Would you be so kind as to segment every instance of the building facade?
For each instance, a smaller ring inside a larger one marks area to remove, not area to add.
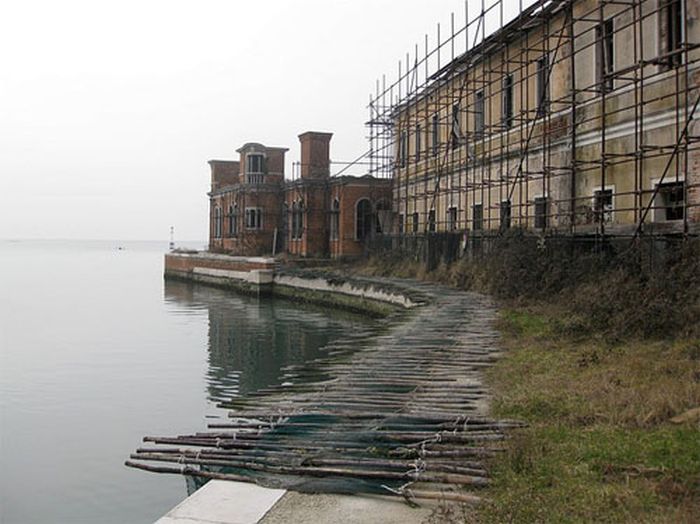
[[[389,231],[391,208],[391,181],[368,176],[360,177],[347,176],[331,177],[330,142],[332,137],[330,133],[309,132],[299,135],[301,149],[300,176],[295,180],[286,180],[284,170],[286,149],[249,143],[238,149],[239,161],[213,160],[209,162],[211,169],[210,214],[210,251],[245,256],[285,253],[301,257],[341,257],[362,255],[370,238]]]
[[[700,109],[696,111],[700,88],[700,2],[693,0],[630,0],[622,3],[599,0],[566,0],[538,2],[517,14],[511,22],[503,24],[503,1],[498,1],[439,44],[438,55],[468,39],[467,49],[430,73],[437,52],[428,50],[408,63],[398,81],[375,93],[371,105],[372,174],[393,178],[393,206],[397,218],[394,231],[405,235],[455,230],[480,235],[497,234],[510,227],[520,227],[539,234],[634,235],[641,233],[698,233],[700,214]],[[483,28],[501,12],[501,27],[488,35]]]

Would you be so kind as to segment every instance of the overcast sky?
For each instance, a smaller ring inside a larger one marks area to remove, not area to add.
[[[141,239],[167,239],[172,224],[179,239],[206,239],[207,230],[208,159],[236,159],[235,149],[250,141],[289,148],[288,161],[298,160],[298,134],[306,130],[333,131],[332,160],[351,160],[367,150],[365,123],[369,93],[382,73],[396,75],[398,61],[428,34],[434,44],[437,22],[447,31],[452,10],[463,21],[464,0],[366,0],[150,1],[11,0],[0,3],[0,238]]]

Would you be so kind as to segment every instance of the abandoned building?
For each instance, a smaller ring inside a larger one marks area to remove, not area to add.
[[[431,46],[426,35],[424,48],[399,63],[399,76],[393,83],[382,77],[370,99],[368,174],[362,177],[330,176],[329,133],[302,133],[300,175],[292,180],[284,180],[284,149],[248,144],[239,149],[240,161],[212,161],[210,250],[238,254],[287,253],[299,256],[353,256],[378,248],[397,249],[396,239],[419,239],[452,232],[464,240],[501,235],[506,229],[517,228],[537,235],[602,238],[665,235],[687,236],[700,234],[700,3],[696,0],[534,0],[514,14],[512,1],[487,0],[473,18],[466,13],[461,28],[452,16],[449,34]]]
[[[468,236],[497,235],[514,226],[542,235],[581,235],[698,234],[700,219],[700,132],[698,104],[700,80],[700,3],[696,0],[540,0],[505,19],[514,2],[493,0],[482,2],[479,14],[457,25],[453,16],[449,34],[430,46],[428,40],[400,62],[397,81],[378,80],[370,104],[370,174],[393,181],[394,232],[407,236],[452,231]]]
[[[370,176],[330,176],[330,133],[307,132],[300,135],[301,157],[299,164],[299,176],[285,181],[285,155],[288,149],[249,143],[237,150],[240,156],[238,161],[213,160],[209,162],[211,169],[210,214],[210,251],[246,256],[284,253],[305,257],[338,257],[356,256],[363,253],[368,239],[377,234],[388,232],[391,222],[391,181]]]

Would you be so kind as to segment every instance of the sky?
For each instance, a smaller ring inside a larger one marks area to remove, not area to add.
[[[369,96],[381,75],[396,76],[399,61],[428,35],[432,46],[435,42],[437,22],[447,32],[451,12],[464,21],[464,0],[258,0],[254,2],[206,0],[193,1],[161,0],[78,1],[74,0],[0,0],[0,238],[166,240],[173,225],[177,239],[202,240],[207,238],[209,159],[237,159],[236,149],[248,141],[290,148],[287,164],[299,158],[298,135],[306,130],[334,132],[331,148],[332,161],[350,161],[368,150],[365,126]],[[348,174],[364,174],[359,166]]]

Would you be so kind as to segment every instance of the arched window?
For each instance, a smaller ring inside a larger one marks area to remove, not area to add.
[[[237,204],[233,204],[230,208],[229,223],[229,234],[233,237],[238,235],[238,208]]]
[[[301,202],[294,201],[292,205],[291,218],[291,239],[301,239],[303,235],[303,206]]]
[[[336,197],[332,203],[331,207],[330,224],[330,240],[339,240],[339,225],[340,205],[339,201]]]
[[[369,199],[364,198],[358,201],[356,205],[356,238],[359,242],[370,237],[372,232],[373,220],[372,207]]]
[[[221,238],[222,234],[222,223],[221,208],[217,206],[214,213],[214,238]]]

